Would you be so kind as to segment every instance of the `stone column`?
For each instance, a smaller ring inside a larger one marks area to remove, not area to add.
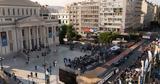
[[[39,30],[38,32],[39,27],[37,25],[36,28],[36,35],[37,43],[36,44],[38,45],[36,45],[39,49]]]
[[[32,49],[31,38],[31,29],[30,31],[31,27],[29,27],[28,29],[28,33],[29,37],[28,35],[29,39],[29,49]]]
[[[39,30],[40,28],[40,38],[41,44],[45,44],[44,43],[43,40],[44,42],[43,36],[43,32],[44,30],[42,26],[40,26]]]
[[[26,48],[29,49],[29,38],[28,31],[28,27],[25,27],[24,30],[25,35],[24,33],[24,39],[26,43]]]
[[[44,46],[47,46],[46,40],[47,36],[46,27],[44,25],[43,30],[43,40]]]
[[[21,43],[20,44],[22,50],[24,48],[23,43],[24,37],[22,35],[22,31],[23,27],[21,28],[20,29],[20,34],[19,32],[20,37],[20,41]]]
[[[55,43],[55,34],[56,34],[54,29],[54,25],[52,28],[52,35],[53,33],[52,37],[53,41],[53,46]]]
[[[34,47],[37,45],[36,42],[37,44],[36,40],[37,36],[36,31],[36,25],[33,29],[33,35],[34,43]]]

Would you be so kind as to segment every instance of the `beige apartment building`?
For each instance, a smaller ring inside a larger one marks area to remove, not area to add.
[[[118,32],[122,32],[120,33],[126,32],[131,29],[137,28],[140,27],[140,20],[141,10],[141,6],[142,0],[101,0],[100,5],[100,22],[99,27],[100,25],[100,31]]]
[[[150,3],[146,0],[97,0],[95,1],[91,0],[87,0],[82,2],[74,3],[70,4],[69,7],[68,12],[69,10],[69,15],[70,23],[74,25],[74,28],[80,33],[78,34],[84,35],[89,32],[102,32],[106,31],[111,32],[121,32],[119,33],[129,32],[135,29],[141,28],[146,25],[147,26],[151,21],[156,20],[156,16],[157,8],[156,10],[157,5],[155,5],[152,3]]]
[[[142,27],[146,27],[149,26],[151,21],[157,21],[157,16],[158,6],[155,4],[149,2],[145,0],[143,0],[142,5],[142,9],[141,10],[142,12],[141,17],[141,21]]]
[[[69,7],[69,13],[70,19],[70,23],[73,24],[74,27],[76,31],[80,34],[84,36],[88,33],[90,33],[97,32],[99,29],[99,2],[98,2],[91,0],[88,0],[84,1],[76,3],[72,3]]]

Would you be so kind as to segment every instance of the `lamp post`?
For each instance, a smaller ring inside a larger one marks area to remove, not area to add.
[[[47,70],[46,69],[47,65],[45,61],[46,53],[47,52],[43,53],[42,54],[43,58],[44,56],[44,65],[43,63],[45,77],[45,84],[51,84],[48,82],[50,82],[49,78],[49,74]]]
[[[0,58],[1,70],[3,70],[3,66],[2,61],[5,59],[1,57]]]

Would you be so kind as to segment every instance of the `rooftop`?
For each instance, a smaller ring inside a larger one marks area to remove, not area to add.
[[[37,3],[33,2],[29,0],[0,0],[0,6],[21,6],[34,7],[38,7],[41,6]]]

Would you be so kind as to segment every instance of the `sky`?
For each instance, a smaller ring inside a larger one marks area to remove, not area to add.
[[[57,6],[64,6],[69,3],[81,1],[83,0],[30,0],[32,1],[36,1],[43,5]],[[157,0],[157,3],[160,4],[160,0]],[[155,1],[153,0],[147,0],[150,1]]]
[[[82,0],[30,0],[32,1],[36,1],[43,5],[57,6],[64,6],[69,3],[81,1]]]

